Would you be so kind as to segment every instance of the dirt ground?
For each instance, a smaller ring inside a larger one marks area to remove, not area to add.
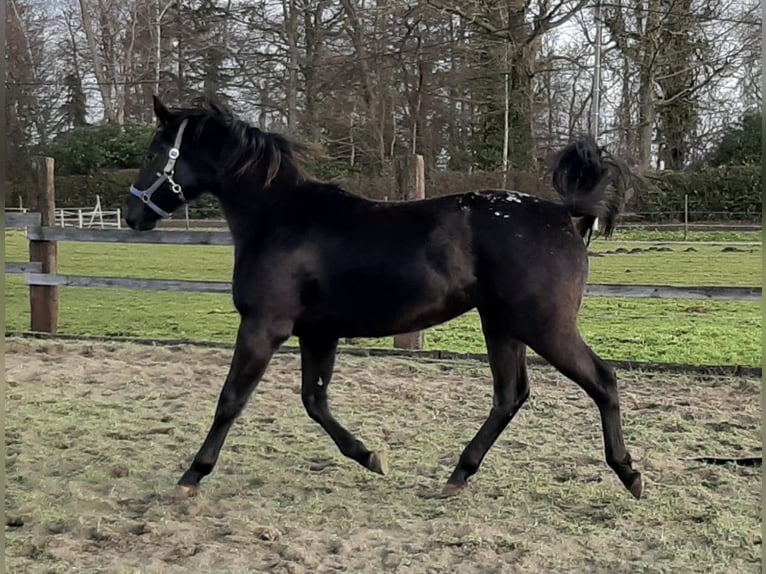
[[[204,481],[201,496],[184,502],[174,499],[174,484],[202,441],[231,355],[228,350],[6,339],[6,567],[8,572],[231,573],[377,573],[514,573],[761,572],[761,468],[713,466],[687,460],[693,456],[753,456],[761,453],[760,379],[619,372],[626,440],[646,481],[645,498],[633,501],[604,462],[598,411],[579,388],[549,368],[531,368],[532,396],[488,456],[463,496],[446,500],[436,498],[462,449],[486,416],[492,400],[487,366],[479,363],[340,356],[330,394],[336,416],[372,448],[388,452],[392,472],[386,477],[374,475],[341,456],[325,433],[304,414],[299,395],[299,361],[296,355],[276,356],[256,396],[230,434],[215,472]]]

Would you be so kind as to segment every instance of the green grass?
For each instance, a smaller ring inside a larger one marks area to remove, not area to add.
[[[609,284],[636,284],[690,286],[760,286],[762,282],[762,250],[760,246],[736,246],[741,252],[723,252],[725,245],[674,245],[667,243],[659,243],[655,245],[672,251],[653,252],[633,254],[611,253],[619,249],[647,249],[650,245],[619,241],[603,241],[592,244],[591,251],[605,256],[591,258],[590,282]]]
[[[762,242],[762,233],[754,231],[690,231],[685,241],[706,242],[712,241],[727,242]],[[629,229],[620,229],[618,228],[613,235],[613,239],[617,240],[634,241],[684,241],[684,236],[683,231],[664,231]]]
[[[586,298],[579,322],[586,339],[600,355],[612,359],[700,364],[761,365],[761,307],[753,303]],[[238,320],[228,295],[65,288],[60,290],[60,332],[72,334],[189,339],[232,342]],[[757,286],[761,284],[761,247],[748,247],[742,252],[721,252],[722,246],[698,245],[695,252],[686,252],[687,245],[669,245],[673,251],[635,254],[613,254],[591,259],[591,283]],[[65,274],[176,279],[230,280],[232,256],[230,247],[59,243],[59,271]],[[426,332],[426,348],[460,352],[485,352],[477,314],[471,313]],[[27,291],[20,276],[6,276],[5,299],[6,329],[27,330],[29,323]],[[26,241],[21,233],[6,233],[6,259],[14,262],[28,259]],[[629,249],[639,245],[621,241],[595,241],[591,249],[601,253],[622,247]],[[392,339],[358,340],[362,346],[392,347]]]
[[[723,245],[675,245],[659,242],[662,247],[671,248],[672,252],[656,252],[637,254],[612,254],[591,260],[591,282],[637,284],[759,286],[762,280],[761,246],[737,246],[742,252],[722,252]],[[230,280],[233,262],[232,247],[203,246],[107,244],[70,242],[59,244],[59,272],[66,274],[164,279]],[[16,232],[6,233],[6,261],[28,261],[28,246],[23,234]],[[648,248],[648,245],[615,240],[605,241],[593,242],[591,250],[599,254],[618,249]]]

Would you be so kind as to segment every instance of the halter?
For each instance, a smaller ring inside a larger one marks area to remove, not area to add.
[[[156,191],[167,181],[170,185],[172,192],[178,195],[182,202],[187,202],[180,185],[173,180],[175,164],[180,155],[180,146],[183,134],[188,121],[186,118],[181,123],[175,139],[173,147],[168,151],[168,160],[163,169],[162,173],[157,173],[158,177],[147,190],[141,190],[132,185],[130,188],[130,193],[135,196],[140,198],[145,204],[162,218],[170,218],[172,214],[164,210],[151,200],[152,195]]]

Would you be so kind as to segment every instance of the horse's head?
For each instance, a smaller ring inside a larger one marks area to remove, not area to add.
[[[206,191],[210,191],[215,179],[213,170],[201,153],[201,147],[198,142],[200,118],[169,110],[155,95],[154,108],[159,124],[149,148],[149,158],[131,188],[126,204],[126,221],[131,228],[139,230],[149,230],[154,228],[160,219],[169,217],[185,203],[194,199]]]
[[[159,125],[150,147],[150,159],[131,187],[126,206],[126,221],[131,228],[139,230],[152,230],[161,218],[167,218],[182,205],[205,192],[221,197],[236,184],[247,178],[247,187],[252,191],[269,187],[283,188],[294,184],[303,177],[298,164],[298,156],[307,154],[309,148],[291,141],[281,135],[264,132],[236,118],[225,106],[209,101],[202,107],[170,110],[155,96],[154,109]]]

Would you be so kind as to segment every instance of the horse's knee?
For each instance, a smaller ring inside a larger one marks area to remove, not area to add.
[[[513,396],[505,397],[495,397],[493,404],[493,408],[499,415],[511,417],[519,410],[528,399],[530,395],[529,385],[525,383],[525,385],[517,389],[517,391]]]
[[[244,409],[248,399],[248,397],[236,392],[224,390],[220,397],[215,418],[221,421],[227,421],[235,419],[241,414]]]

